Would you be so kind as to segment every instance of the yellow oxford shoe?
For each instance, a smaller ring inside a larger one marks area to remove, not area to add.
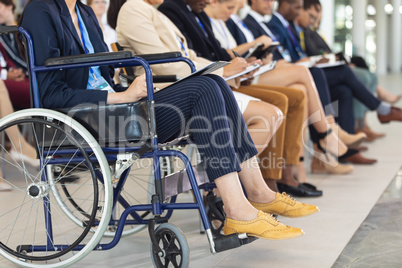
[[[315,213],[319,211],[319,209],[317,206],[299,202],[294,199],[288,195],[284,192],[281,194],[276,192],[276,199],[268,203],[260,203],[250,202],[255,208],[262,211],[267,213],[279,215],[292,218],[302,217],[310,215]]]
[[[247,235],[269,240],[281,240],[295,238],[300,236],[304,234],[303,229],[287,226],[281,223],[272,216],[272,215],[259,211],[256,219],[249,221],[243,221],[235,220],[228,218],[225,219],[223,230],[225,235],[229,235],[235,233],[247,233]]]

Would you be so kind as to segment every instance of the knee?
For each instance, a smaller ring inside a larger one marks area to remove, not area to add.
[[[292,86],[292,89],[291,94],[288,95],[289,108],[290,108],[293,110],[304,109],[306,101],[306,91],[305,93],[306,88],[305,87],[301,85],[298,85],[295,87]]]
[[[310,71],[307,67],[300,65],[296,65],[297,69],[297,73],[299,73],[302,77],[307,78],[309,78],[311,76],[311,72]]]
[[[348,87],[344,86],[340,86],[333,88],[331,91],[331,96],[333,92],[334,94],[334,99],[337,100],[341,101],[346,102],[346,101],[351,102],[353,101],[353,94],[351,90]]]
[[[284,94],[282,94],[275,92],[278,93],[274,95],[275,97],[275,107],[281,111],[282,115],[286,115],[288,113],[289,101],[288,97]]]
[[[297,89],[299,90],[294,90],[294,94],[293,92],[292,97],[294,100],[295,106],[299,107],[300,106],[304,106],[306,99],[306,95],[305,90],[303,90]]]
[[[207,97],[208,98],[219,100],[223,100],[221,88],[218,85],[212,78],[205,76],[200,76],[192,78],[192,81],[195,85],[192,89],[196,94],[199,94]],[[191,88],[187,89],[191,90]]]
[[[279,127],[282,123],[284,119],[284,115],[280,108],[271,104],[264,102],[261,101],[259,104],[259,108],[258,109],[263,118],[261,118],[260,123],[264,125],[264,127],[268,129],[275,130],[279,128]]]
[[[232,92],[232,90],[227,83],[223,78],[217,75],[211,74],[207,74],[206,77],[215,82],[219,88],[222,92]]]

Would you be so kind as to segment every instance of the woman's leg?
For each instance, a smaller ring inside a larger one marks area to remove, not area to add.
[[[250,101],[243,115],[248,130],[258,152],[258,156],[267,147],[269,142],[276,132],[281,125],[283,120],[283,115],[280,109],[273,105],[269,103],[262,101]]]
[[[303,66],[291,65],[283,65],[283,66],[266,73],[260,77],[259,82],[268,84],[288,87],[294,84],[302,84],[306,90],[305,92],[306,96],[309,119],[316,130],[321,133],[326,133],[330,128],[326,120],[324,110],[320,101],[314,81],[309,70]],[[336,155],[342,155],[347,152],[347,147],[339,140],[335,133],[331,133],[321,140],[320,142],[323,147]]]
[[[222,201],[225,205],[224,210],[227,217],[236,220],[248,221],[257,218],[258,210],[251,205],[247,200],[245,196],[237,173],[231,173],[224,175],[214,181],[219,191]]]
[[[301,135],[302,125],[305,118],[305,95],[303,91],[299,89],[258,85],[253,85],[249,87],[246,87],[245,92],[250,92],[250,94],[260,94],[262,98],[263,95],[273,97],[267,101],[279,106],[281,104],[276,102],[280,100],[279,96],[282,95],[286,97],[286,111],[287,109],[284,131],[284,138],[282,143],[275,143],[276,145],[282,144],[281,149],[283,148],[283,154],[278,158],[277,156],[273,157],[272,153],[277,153],[277,148],[268,147],[270,150],[268,155],[264,156],[268,159],[264,159],[261,154],[260,160],[264,165],[264,162],[268,162],[270,166],[262,165],[261,169],[264,179],[275,179],[284,184],[297,187],[299,183],[292,177],[289,171],[291,171],[293,166],[298,164],[299,160],[298,156],[301,145]],[[267,182],[270,188],[275,190],[277,188],[272,188],[274,184],[268,180]],[[280,176],[276,177],[274,172],[280,169]],[[263,161],[265,160],[272,160],[270,161]]]
[[[239,138],[243,138],[247,130],[239,109],[233,95],[232,103],[237,106],[228,107],[222,94],[221,89],[214,80],[206,76],[200,76],[182,82],[160,91],[155,94],[157,131],[159,139],[162,142],[173,139],[183,134],[191,129],[193,140],[201,154],[207,173],[211,181],[215,182],[225,205],[225,211],[228,217],[238,220],[247,220],[256,219],[258,211],[250,205],[243,193],[237,173],[240,169],[240,162],[236,155],[234,147],[235,142],[232,138],[230,126],[233,133],[241,133]],[[256,149],[248,141],[240,142],[249,154],[244,158],[250,158],[257,153]],[[231,119],[227,114],[227,110],[231,111]],[[238,130],[234,127],[239,124]]]
[[[396,102],[400,99],[402,95],[401,94],[397,95],[395,95],[385,89],[383,86],[379,85],[378,85],[376,89],[376,92],[379,99],[381,99],[381,100],[392,104]]]
[[[162,141],[171,139],[182,129],[192,129],[192,135],[204,162],[208,176],[217,186],[224,203],[228,218],[245,221],[255,219],[257,211],[247,200],[242,192],[238,179],[237,173],[241,170],[240,163],[251,161],[257,152],[248,133],[236,101],[231,90],[221,78],[214,76],[202,76],[187,80],[174,86],[160,91],[155,94],[155,100],[158,105],[156,109],[156,116],[158,135]],[[241,173],[251,180],[256,180],[264,183],[257,165],[243,167],[247,171]],[[273,192],[269,188],[265,188],[264,195],[271,199]],[[182,119],[184,119],[185,126],[182,126]]]

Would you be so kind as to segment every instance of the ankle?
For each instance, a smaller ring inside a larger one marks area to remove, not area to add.
[[[248,221],[252,220],[256,218],[258,214],[258,210],[253,207],[249,202],[248,205],[240,207],[234,207],[232,208],[224,206],[224,211],[226,215],[226,217],[235,220],[244,221]]]
[[[274,200],[276,196],[276,192],[275,192],[268,188],[268,192],[267,190],[263,191],[259,189],[257,189],[253,191],[248,191],[247,194],[248,200],[258,203],[268,203]]]
[[[391,111],[391,105],[387,103],[383,102],[381,102],[379,106],[378,106],[376,110],[379,115],[388,115]]]

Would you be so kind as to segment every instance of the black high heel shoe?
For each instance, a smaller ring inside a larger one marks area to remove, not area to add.
[[[347,152],[340,156],[338,156],[333,153],[328,151],[322,147],[319,141],[325,138],[330,134],[332,133],[332,129],[330,129],[326,132],[320,133],[317,134],[318,140],[318,141],[316,144],[318,149],[324,154],[327,159],[327,161],[329,161],[328,154],[329,154],[335,157],[339,162],[343,162],[346,159],[358,153],[359,153],[359,151],[355,149],[352,149],[348,148]]]

